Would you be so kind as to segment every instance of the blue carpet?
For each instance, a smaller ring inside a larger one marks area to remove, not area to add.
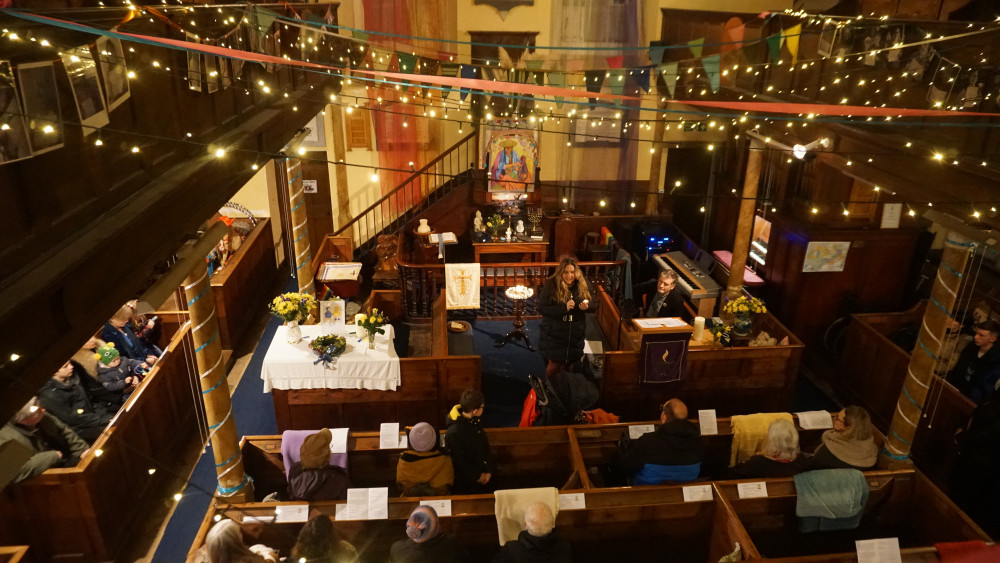
[[[211,502],[217,485],[217,478],[211,446],[209,446],[196,465],[179,502],[165,529],[163,537],[154,554],[153,561],[172,562],[184,561]],[[260,341],[263,345],[258,345],[232,397],[233,416],[239,436],[252,435],[269,435],[278,434],[271,395],[263,392],[263,382],[260,377],[263,359],[269,344],[282,321],[272,317],[266,327]]]
[[[539,353],[528,350],[521,341],[513,341],[499,348],[494,344],[513,328],[511,321],[490,321],[478,320],[472,323],[474,353],[481,356],[481,366],[482,376],[481,387],[486,399],[486,406],[482,418],[485,427],[516,427],[519,422],[524,400],[530,389],[528,374],[539,375],[544,373],[546,362]],[[533,346],[537,348],[540,320],[528,320],[524,328]]]

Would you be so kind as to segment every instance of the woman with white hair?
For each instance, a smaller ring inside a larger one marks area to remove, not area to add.
[[[731,469],[729,474],[733,478],[766,478],[789,477],[804,471],[804,460],[800,454],[798,433],[793,423],[787,420],[779,419],[771,423],[768,429],[768,434],[760,451],[743,463]]]
[[[243,540],[242,530],[239,524],[230,519],[224,519],[213,525],[206,536],[204,545],[189,559],[189,563],[277,563],[278,559],[277,553],[269,547],[259,544],[248,547]]]

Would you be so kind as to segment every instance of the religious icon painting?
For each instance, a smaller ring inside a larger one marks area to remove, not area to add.
[[[28,136],[33,155],[38,155],[62,147],[64,142],[63,118],[56,82],[53,61],[17,65],[17,75],[21,96],[24,101],[23,107]]]
[[[128,72],[121,42],[118,38],[101,37],[97,39],[95,47],[96,53],[95,59],[99,61],[99,67],[103,82],[104,91],[107,101],[107,109],[109,113],[130,97],[130,88],[128,80]]]
[[[0,61],[0,165],[32,157],[31,147],[29,143],[27,127],[25,123],[13,74],[9,61]]]
[[[202,92],[202,56],[200,52],[194,51],[186,51],[187,65],[187,74],[188,88],[195,91]],[[194,43],[199,43],[198,38],[192,34],[187,34],[187,41]]]
[[[817,54],[823,57],[830,57],[833,53],[840,27],[836,22],[825,23],[821,31],[817,46]]]
[[[61,58],[70,82],[84,136],[109,123],[109,118],[105,103],[105,99],[97,71],[97,62],[91,55],[88,47],[79,47],[64,52]]]

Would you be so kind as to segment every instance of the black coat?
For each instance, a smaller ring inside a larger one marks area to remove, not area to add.
[[[666,298],[657,311],[651,315],[647,315],[648,309],[656,297],[658,292],[655,284],[652,288],[643,293],[642,309],[638,312],[640,317],[678,317],[688,322],[692,320],[691,316],[684,305],[684,298],[676,287],[667,294]]]
[[[699,429],[695,424],[685,419],[676,419],[660,425],[655,431],[644,434],[636,440],[635,444],[623,455],[620,461],[621,468],[630,474],[637,471],[647,464],[665,465],[666,466],[691,465],[702,461],[704,448]]]
[[[570,288],[571,299],[577,304],[571,311],[566,309],[566,301],[555,302],[556,281],[553,277],[546,281],[541,291],[538,303],[539,312],[542,316],[539,343],[539,352],[549,361],[569,364],[577,361],[583,357],[586,326],[585,313],[593,312],[596,306],[592,291],[587,310],[580,309],[579,284],[586,281],[576,280]]]
[[[469,418],[459,415],[457,419],[449,422],[444,444],[451,454],[455,475],[453,494],[482,494],[492,492],[496,468],[487,437],[478,418]],[[482,473],[493,474],[490,483],[483,485],[476,482]]]
[[[303,468],[301,461],[296,463],[290,468],[288,477],[289,487],[289,496],[292,500],[325,501],[342,500],[346,499],[347,489],[351,487],[346,471],[341,467],[330,465],[320,468]]]
[[[572,547],[568,540],[562,538],[557,529],[553,529],[549,534],[539,537],[533,536],[525,530],[521,531],[516,541],[508,541],[493,559],[493,563],[570,563],[572,559]]]
[[[444,535],[439,535],[423,543],[417,543],[410,539],[396,541],[391,547],[389,562],[394,563],[466,563],[472,560],[468,552],[451,537]]]
[[[89,443],[93,443],[109,423],[115,412],[107,412],[102,405],[95,405],[87,393],[79,377],[75,374],[64,382],[51,377],[37,394],[38,403],[53,415],[62,421],[71,428],[81,437]]]
[[[777,461],[759,454],[751,457],[746,461],[729,470],[729,478],[737,479],[754,478],[776,478],[791,477],[805,470],[806,466],[806,459],[801,455],[789,462]]]

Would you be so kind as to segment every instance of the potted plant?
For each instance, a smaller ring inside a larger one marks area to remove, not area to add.
[[[748,297],[744,295],[729,300],[723,305],[722,312],[733,315],[734,316],[733,329],[734,334],[738,336],[748,336],[751,332],[753,315],[768,312],[762,300],[755,297]]]
[[[268,306],[270,313],[283,320],[287,327],[287,334],[290,343],[297,343],[302,340],[301,330],[298,324],[305,320],[317,304],[315,298],[309,294],[290,292],[275,297]]]

